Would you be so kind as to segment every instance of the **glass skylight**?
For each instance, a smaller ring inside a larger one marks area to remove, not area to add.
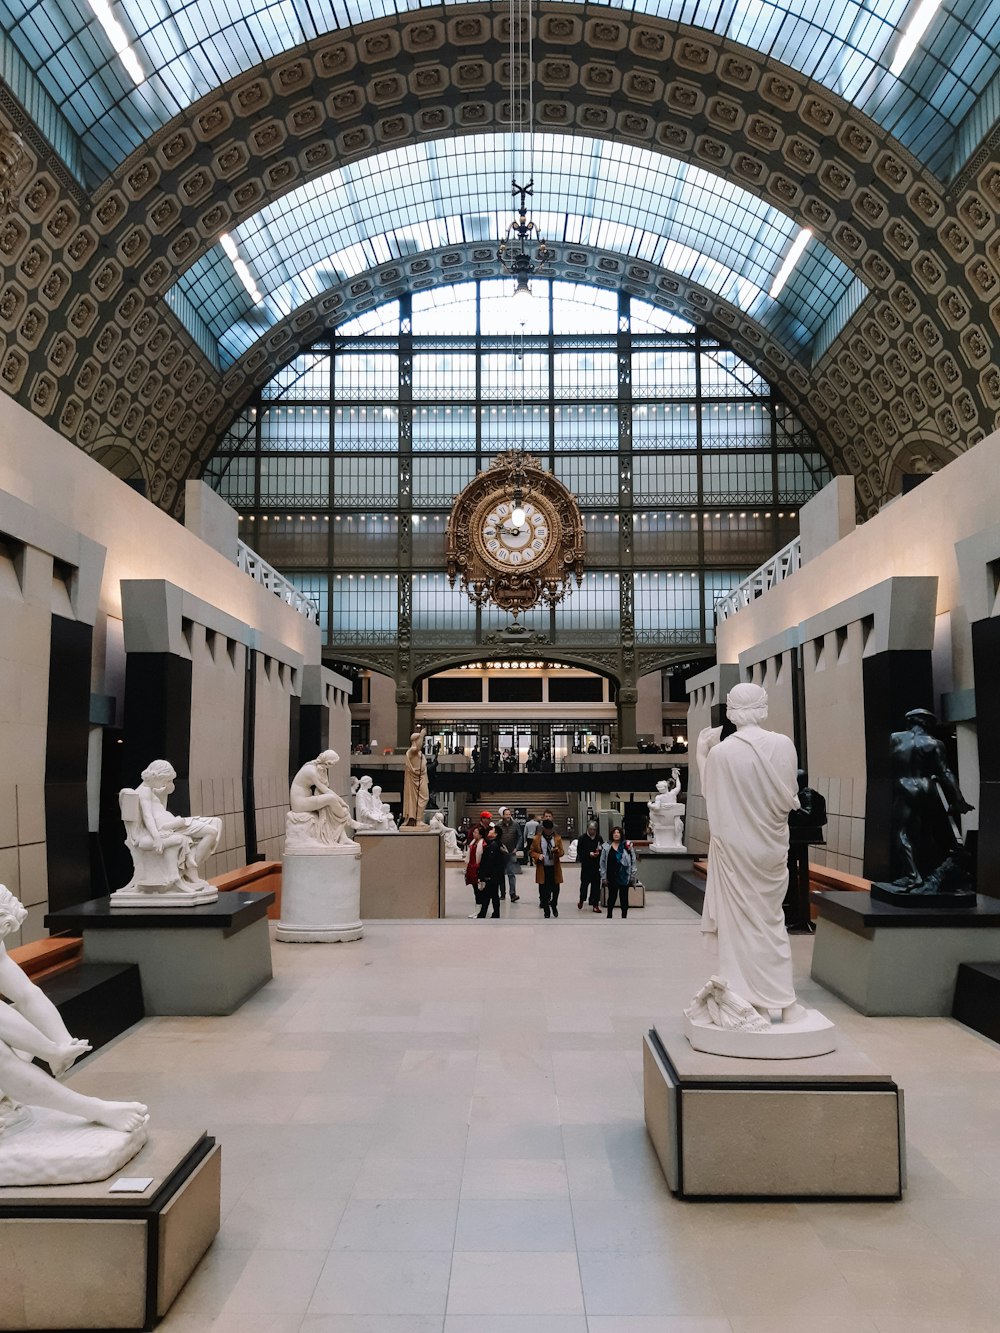
[[[173,116],[217,87],[270,57],[342,27],[424,8],[440,16],[442,7],[415,0],[350,0],[320,5],[301,0],[118,0],[113,10],[147,79],[136,88],[90,6],[81,0],[0,0],[0,23],[83,144],[91,172],[99,179]],[[720,0],[709,6],[702,0],[631,0],[620,7],[708,29],[770,56],[831,89],[884,126],[939,175],[948,171],[955,133],[1000,69],[1000,30],[995,5],[984,0],[946,0],[899,78],[889,74],[902,27],[913,11],[913,0]]]
[[[221,244],[202,258],[175,285],[199,312],[209,332],[219,340],[222,363],[229,364],[276,322],[328,289],[371,268],[440,247],[478,241],[494,245],[510,218],[510,136],[486,135],[423,143],[370,157],[307,184],[265,207],[230,233],[265,301],[254,308]],[[706,171],[644,149],[581,137],[538,135],[535,141],[536,219],[547,241],[608,250],[659,265],[707,288],[759,321],[792,351],[806,347],[853,279],[852,272],[817,240],[811,240],[778,301],[767,294],[798,229],[791,219],[736,185]]]

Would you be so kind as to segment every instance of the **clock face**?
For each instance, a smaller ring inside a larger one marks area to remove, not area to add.
[[[521,571],[531,570],[548,559],[556,542],[555,515],[549,512],[549,505],[535,501],[526,501],[522,503],[523,522],[515,525],[513,518],[516,506],[510,499],[499,500],[494,496],[488,498],[480,507],[474,528],[478,532],[485,556],[496,568]]]

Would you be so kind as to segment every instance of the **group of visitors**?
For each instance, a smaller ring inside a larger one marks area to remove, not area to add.
[[[487,917],[500,918],[500,900],[509,894],[510,902],[519,901],[514,877],[519,873],[518,852],[526,848],[528,860],[534,867],[540,907],[545,919],[559,918],[558,904],[563,875],[564,844],[555,829],[553,811],[545,809],[540,821],[529,815],[523,833],[508,808],[502,807],[498,824],[489,811],[481,811],[479,823],[470,830],[465,880],[473,888],[478,911],[472,915],[481,919]],[[629,887],[635,880],[637,865],[636,852],[618,824],[612,828],[608,842],[603,841],[596,821],[589,822],[586,833],[577,841],[577,860],[581,867],[578,911],[588,902],[594,912],[599,913],[602,887],[606,887],[609,920],[617,903],[622,918],[627,917]]]

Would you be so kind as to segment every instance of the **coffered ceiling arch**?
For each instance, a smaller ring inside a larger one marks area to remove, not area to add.
[[[443,15],[394,18],[322,39],[272,60],[180,115],[130,158],[90,201],[40,154],[23,190],[20,214],[1,227],[0,384],[84,448],[92,448],[107,419],[144,453],[157,502],[174,509],[181,484],[218,428],[220,378],[204,340],[197,348],[162,296],[217,241],[218,235],[304,182],[392,147],[496,128],[504,112],[506,43],[496,10],[461,4]],[[814,355],[806,397],[843,465],[856,473],[864,507],[876,506],[883,494],[885,459],[903,435],[927,428],[957,452],[995,426],[1000,399],[995,343],[1000,325],[1000,170],[989,156],[952,197],[898,143],[835,96],[753,52],[700,31],[636,14],[593,17],[550,0],[538,9],[538,122],[546,130],[639,145],[729,177],[813,232],[862,278],[872,293]]]

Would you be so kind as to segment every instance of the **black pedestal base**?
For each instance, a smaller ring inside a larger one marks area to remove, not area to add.
[[[872,882],[871,887],[871,896],[873,900],[909,909],[937,909],[976,910],[978,903],[978,897],[976,893],[954,894],[938,894],[909,891],[895,886]]]

